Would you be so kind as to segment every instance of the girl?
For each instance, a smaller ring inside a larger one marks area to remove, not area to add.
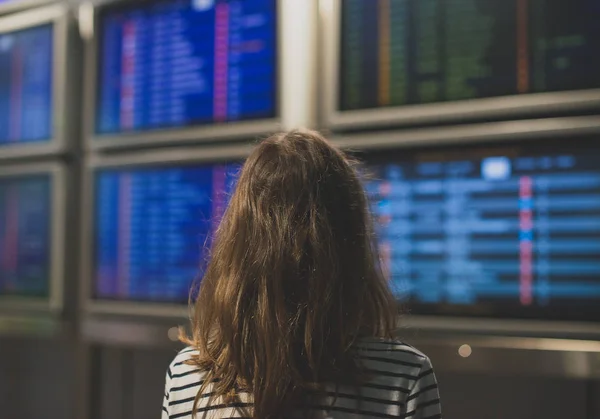
[[[397,305],[381,272],[374,245],[367,199],[356,169],[346,156],[316,133],[295,131],[270,137],[256,147],[245,163],[227,210],[215,236],[212,252],[194,308],[191,338],[181,337],[189,346],[177,355],[168,369],[162,419],[221,418],[237,417],[260,418],[301,417],[339,418],[364,417],[423,419],[441,418],[438,390],[430,360],[418,350],[393,338],[397,320]]]

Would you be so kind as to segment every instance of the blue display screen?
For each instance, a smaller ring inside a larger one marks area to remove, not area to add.
[[[191,285],[199,276],[211,234],[216,228],[225,209],[239,166],[235,164],[220,164],[214,165],[101,170],[96,174],[95,235],[95,297],[104,299],[185,303],[188,299]]]
[[[14,177],[0,177],[0,296],[6,295],[23,296],[47,296],[49,290],[50,254],[51,182],[48,175],[29,175]]]
[[[0,146],[5,146],[13,144],[47,141],[52,137],[52,97],[53,59],[53,27],[50,23],[45,25],[13,32],[0,33]]]
[[[398,299],[406,303],[414,314],[428,314],[600,321],[600,147],[589,143],[585,146],[541,145],[534,146],[444,149],[434,152],[389,151],[381,155],[371,153],[365,156],[368,177],[365,184],[376,223],[377,239],[385,273]],[[205,245],[218,222],[234,184],[238,165],[212,165],[116,170],[101,170],[96,176],[96,251],[95,278],[96,296],[100,298],[153,301],[187,302],[191,282],[200,275]]]
[[[277,15],[276,0],[166,0],[115,6],[104,9],[100,16],[99,37],[96,133],[106,134],[245,120],[253,120],[275,117],[277,112]]]
[[[596,146],[579,150],[571,146],[545,151],[540,144],[530,149],[461,150],[418,155],[413,158],[386,156],[373,168],[376,178],[368,183],[368,191],[377,223],[379,245],[386,273],[397,295],[417,313],[440,314],[472,314],[522,317],[600,319],[600,183],[600,149]]]

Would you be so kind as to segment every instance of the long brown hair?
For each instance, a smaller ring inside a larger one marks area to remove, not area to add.
[[[354,163],[339,150],[315,132],[294,131],[273,136],[259,144],[247,159],[241,171],[235,191],[214,238],[210,260],[201,283],[192,318],[192,337],[181,339],[198,349],[200,354],[189,361],[207,373],[194,404],[196,412],[201,395],[211,386],[210,402],[229,403],[241,401],[235,392],[242,390],[252,393],[254,406],[247,414],[257,418],[277,418],[300,406],[311,392],[322,388],[327,383],[354,384],[362,375],[352,348],[357,339],[364,336],[391,337],[396,324],[397,306],[381,271],[373,238],[367,199]]]

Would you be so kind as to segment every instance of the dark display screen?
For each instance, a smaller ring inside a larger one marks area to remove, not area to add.
[[[0,146],[13,144],[46,141],[52,137],[52,123],[53,27],[50,23],[46,25],[13,32],[0,33]]]
[[[600,87],[600,24],[600,1],[593,0],[342,0],[342,23],[339,108],[345,110],[432,103],[543,92],[552,92],[596,88]]]
[[[188,300],[191,284],[198,278],[204,257],[203,251],[209,244],[210,236],[218,224],[226,205],[239,165],[233,164],[214,165],[100,170],[96,176],[95,266],[94,271],[96,298],[107,299],[184,303]]]
[[[0,177],[0,296],[47,296],[49,290],[50,264],[51,184],[49,176],[45,175],[28,175],[15,177]]]
[[[567,147],[542,150],[539,144],[531,150],[521,149],[461,150],[394,158],[389,156],[373,167],[376,178],[367,185],[377,224],[381,255],[394,291],[405,300],[415,313],[488,315],[502,317],[527,317],[600,320],[600,292],[600,150],[597,146],[579,150]]]
[[[99,37],[96,131],[100,134],[105,134],[245,120],[253,120],[275,117],[277,112],[277,13],[276,0],[164,0],[115,6],[103,10],[100,18]]]

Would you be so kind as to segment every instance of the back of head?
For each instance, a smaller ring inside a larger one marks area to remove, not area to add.
[[[290,408],[298,405],[311,390],[320,388],[324,383],[351,383],[360,377],[360,368],[355,362],[352,346],[360,336],[390,336],[395,325],[396,306],[380,270],[372,238],[372,229],[367,200],[355,167],[341,152],[316,133],[296,131],[274,136],[260,143],[248,158],[241,172],[237,186],[214,240],[210,260],[200,287],[193,320],[193,335],[189,342],[200,350],[199,358],[193,361],[207,372],[209,379],[219,379],[212,389],[214,397],[225,397],[241,387],[254,395],[253,417],[280,417]]]

